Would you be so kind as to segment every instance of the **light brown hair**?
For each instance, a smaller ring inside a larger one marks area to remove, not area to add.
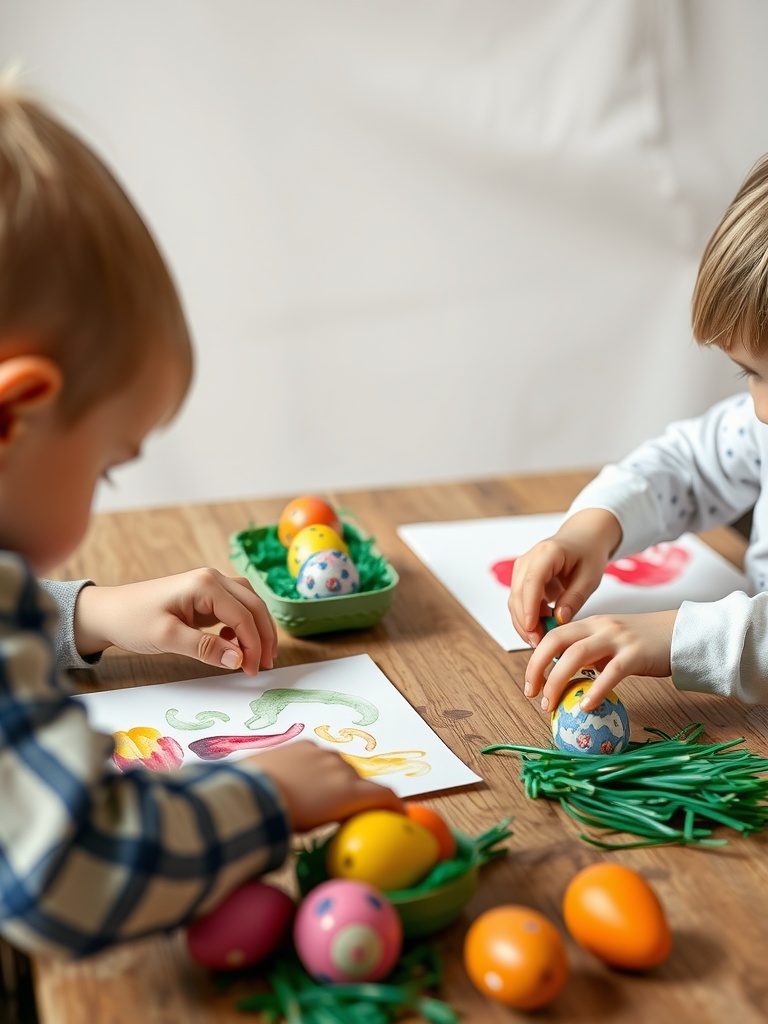
[[[61,367],[64,381],[60,405],[63,418],[69,422],[129,382],[153,346],[170,346],[178,355],[189,377],[192,365],[190,338],[180,300],[168,269],[145,223],[116,179],[90,147],[35,100],[0,86],[0,343],[6,351],[45,353]]]
[[[717,346],[727,351],[736,337],[755,355],[764,354],[768,340],[768,154],[754,165],[709,240],[702,256],[692,300],[692,321],[694,337],[700,344]]]

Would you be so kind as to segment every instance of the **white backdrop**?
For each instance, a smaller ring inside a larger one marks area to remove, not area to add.
[[[20,61],[26,82],[94,143],[115,169],[154,229],[179,281],[196,340],[198,363],[194,388],[177,422],[148,445],[144,461],[117,473],[118,486],[98,496],[103,509],[597,465],[618,456],[675,417],[694,414],[740,385],[722,354],[699,351],[690,339],[689,296],[703,243],[752,162],[768,147],[768,4],[751,0],[366,0],[0,0],[0,65]]]

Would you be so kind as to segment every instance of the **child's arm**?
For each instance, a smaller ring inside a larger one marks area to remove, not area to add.
[[[93,655],[112,645],[134,653],[172,653],[195,658],[208,665],[233,669],[242,668],[248,675],[255,675],[260,668],[271,668],[277,652],[277,632],[269,611],[246,579],[227,577],[214,569],[200,568],[181,574],[115,587],[87,586],[80,591],[75,608],[74,633],[77,649],[81,656]],[[218,634],[209,632],[204,628],[221,624],[222,628]]]
[[[567,519],[553,536],[537,544],[515,562],[508,604],[515,629],[536,648],[544,634],[540,619],[552,613],[548,603],[553,602],[556,617],[562,622],[569,622],[598,586],[611,554],[621,541],[621,524],[611,512],[600,508],[585,508]]]

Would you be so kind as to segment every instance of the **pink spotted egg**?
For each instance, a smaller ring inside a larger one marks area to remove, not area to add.
[[[357,568],[347,554],[337,550],[323,550],[310,555],[302,565],[295,585],[300,595],[306,598],[325,598],[354,593],[359,590],[359,574]]]
[[[298,955],[307,972],[321,983],[376,981],[386,976],[393,968],[400,954],[403,938],[401,921],[396,910],[380,891],[366,883],[353,880],[334,879],[322,883],[312,890],[299,906],[294,926],[294,944]]]

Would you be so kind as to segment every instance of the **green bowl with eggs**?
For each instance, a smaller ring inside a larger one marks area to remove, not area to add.
[[[277,524],[260,527],[253,526],[233,534],[230,540],[230,558],[237,570],[250,581],[256,592],[264,601],[277,624],[292,636],[305,636],[344,630],[368,628],[376,624],[391,606],[399,578],[394,568],[375,547],[374,541],[346,521],[343,525],[343,539],[360,576],[360,588],[356,593],[313,599],[302,597],[296,589],[296,580],[289,572],[286,561],[286,550],[277,536]]]
[[[480,868],[488,862],[506,854],[508,849],[499,845],[512,834],[509,826],[512,818],[507,818],[475,839],[455,830],[451,830],[456,841],[456,853],[451,859],[438,862],[418,884],[406,889],[384,891],[383,895],[393,904],[401,920],[405,938],[415,938],[433,934],[457,919],[477,888]],[[326,862],[328,848],[333,836],[313,843],[297,852],[295,869],[299,890],[305,897],[314,887],[329,879]]]

